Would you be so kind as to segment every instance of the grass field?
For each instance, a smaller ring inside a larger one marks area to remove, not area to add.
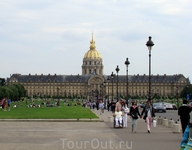
[[[74,106],[75,102],[72,103],[72,106],[68,106],[67,103],[68,105],[67,101],[66,104],[60,102],[60,106],[47,107],[43,105],[42,106],[42,101],[38,101],[34,103],[37,104],[41,104],[41,106],[40,108],[36,107],[34,108],[30,107],[26,107],[26,103],[25,101],[23,102],[19,102],[20,107],[13,108],[13,106],[18,104],[18,102],[16,103],[12,102],[10,111],[4,111],[0,109],[0,119],[72,119],[91,118],[98,118],[89,108],[85,108],[80,105]]]

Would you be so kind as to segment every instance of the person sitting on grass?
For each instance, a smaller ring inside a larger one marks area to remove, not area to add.
[[[120,109],[118,107],[113,115],[115,118],[115,127],[122,127],[122,118],[123,114],[122,111],[118,110]]]

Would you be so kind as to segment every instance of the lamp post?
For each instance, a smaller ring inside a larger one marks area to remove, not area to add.
[[[28,101],[27,103],[28,99],[27,90],[26,91],[26,106],[28,105]]]
[[[100,87],[100,99],[104,100],[103,99],[103,84],[101,84]]]
[[[113,101],[113,80],[114,76],[113,71],[111,75],[112,85],[112,103]]]
[[[179,95],[178,90],[178,86],[176,87],[177,89],[176,93],[177,103],[177,107],[179,107],[179,100],[178,102],[179,98],[178,100],[179,96],[178,98]]]
[[[104,109],[106,109],[106,99],[105,94],[106,96],[105,92],[106,94],[105,90],[106,92],[105,87],[106,87],[105,84],[106,86],[106,81],[104,81],[103,85],[103,89],[102,93],[103,91],[104,104]]]
[[[186,95],[187,100],[190,100],[190,95],[191,97],[190,92],[190,85],[189,78],[187,78],[187,87],[186,85],[187,89],[186,92],[187,90]]]
[[[98,100],[99,93],[98,89],[95,90],[96,96],[96,100]]]
[[[150,39],[153,37],[149,36],[149,40],[147,41],[146,46],[148,47],[149,53],[149,91],[148,100],[151,101],[151,53],[152,47],[154,44],[152,40]]]
[[[108,105],[109,103],[109,84],[110,78],[109,75],[107,79],[108,83]]]
[[[125,62],[126,68],[126,84],[127,82],[126,87],[126,102],[128,105],[128,65],[131,63],[127,60],[129,59],[127,57]]]
[[[116,80],[117,84],[117,102],[118,100],[118,73],[120,69],[119,70],[118,64],[116,68],[117,76],[117,82]]]
[[[58,98],[57,102],[57,106],[59,106],[59,90],[60,90],[58,86],[57,89],[57,100]]]

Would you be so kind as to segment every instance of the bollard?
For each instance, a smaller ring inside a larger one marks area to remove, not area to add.
[[[161,117],[160,115],[157,119],[157,124],[160,124]]]
[[[162,125],[162,119],[160,115],[158,119],[158,124],[161,125]]]
[[[177,124],[180,124],[180,133],[182,130],[181,123],[179,119],[177,120]]]
[[[168,126],[168,118],[167,120],[165,116],[164,119],[162,121],[162,125],[167,126]]]
[[[173,124],[173,133],[180,133],[181,132],[180,128],[181,130],[181,125],[177,122]]]
[[[153,127],[156,127],[156,119],[154,119],[153,122]]]
[[[113,122],[113,118],[115,117],[109,116],[108,117],[108,122]]]
[[[173,127],[174,121],[173,119],[172,121],[172,117],[168,122],[168,127],[171,128]]]

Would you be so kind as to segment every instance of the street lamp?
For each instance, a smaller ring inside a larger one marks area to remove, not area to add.
[[[96,100],[98,100],[99,93],[98,89],[95,90],[96,96]]]
[[[26,107],[28,104],[27,99],[28,101],[27,89],[26,92]]]
[[[149,40],[147,41],[146,46],[148,47],[149,53],[149,91],[148,100],[151,101],[151,53],[152,47],[154,44],[152,40],[150,39],[153,37],[149,36]]]
[[[106,91],[105,93],[106,89],[105,86],[106,88],[106,81],[104,81],[103,85],[103,89],[102,93],[103,91],[104,104],[104,109],[106,109],[106,98],[105,96],[106,94],[105,95]]]
[[[113,101],[113,81],[114,75],[112,71],[111,75],[112,85],[112,103]]]
[[[100,87],[100,100],[101,98],[103,102],[103,84],[101,84]]]
[[[116,68],[117,76],[117,82],[116,80],[117,84],[117,102],[118,100],[118,73],[120,69],[119,70],[118,64]]]
[[[178,102],[179,98],[178,100],[179,96],[178,98],[179,95],[178,90],[178,86],[176,87],[177,89],[176,93],[177,103],[177,107],[179,107],[179,100]]]
[[[126,83],[127,83],[126,87],[127,85],[126,90],[126,102],[128,105],[128,65],[131,63],[127,60],[129,59],[127,57],[125,62],[126,68]]]
[[[186,95],[187,100],[190,100],[190,95],[191,97],[190,92],[190,82],[188,77],[187,80],[187,84],[186,88],[187,86]]]
[[[109,75],[107,79],[108,85],[108,105],[109,103],[109,84],[110,78]]]
[[[57,89],[57,98],[58,98],[57,102],[57,106],[59,106],[59,90],[60,90],[58,86]]]

